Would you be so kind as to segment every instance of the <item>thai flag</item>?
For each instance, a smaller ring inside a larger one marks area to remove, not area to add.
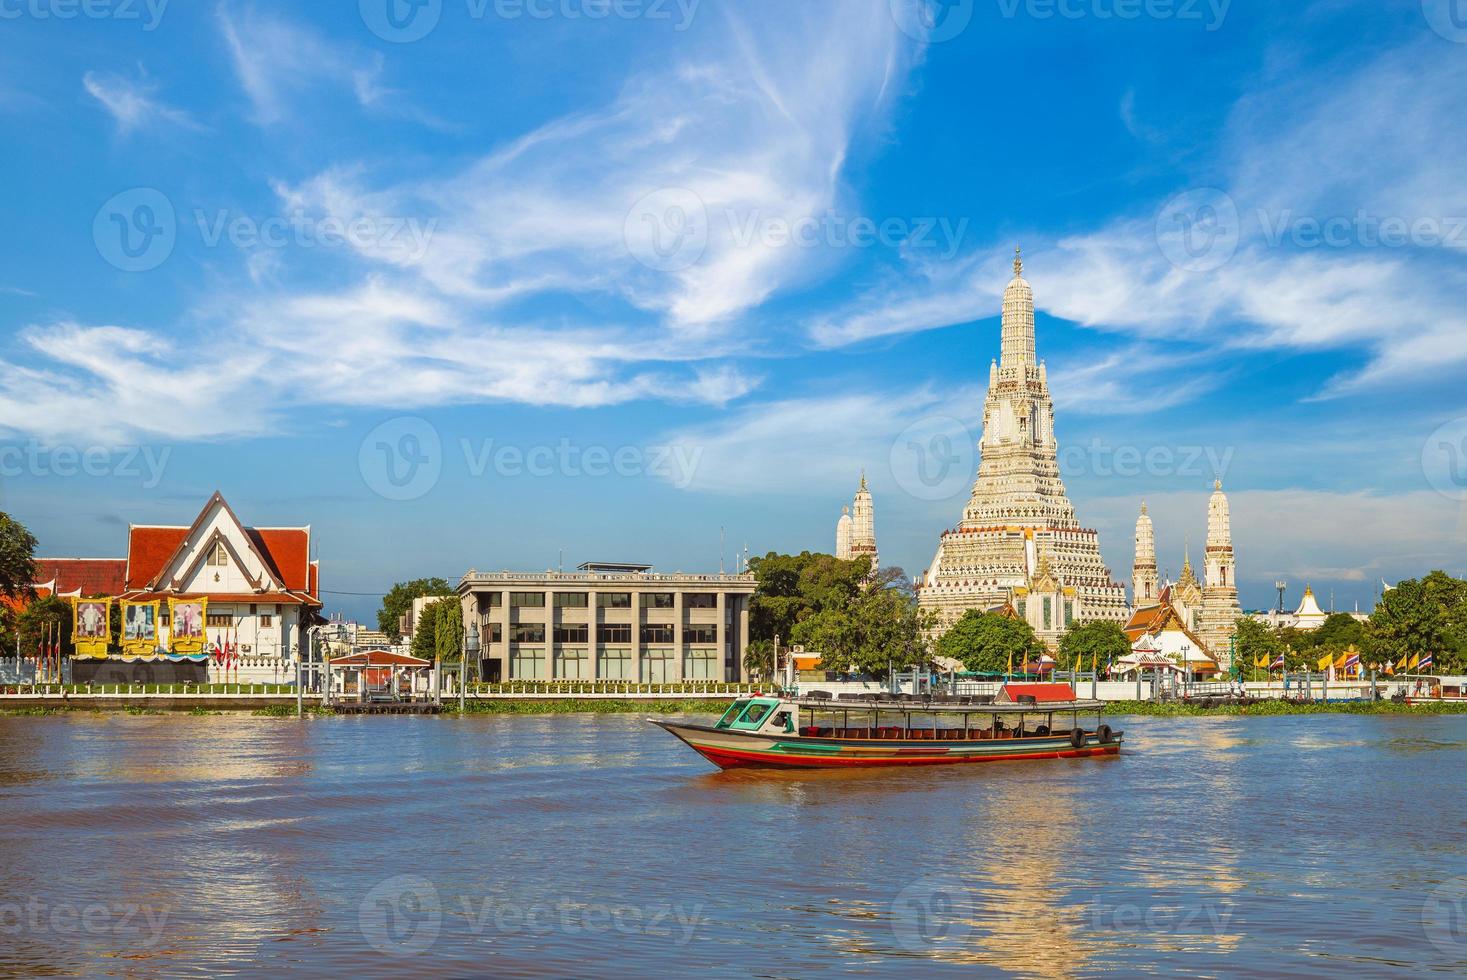
[[[1269,669],[1271,670],[1280,670],[1284,669],[1285,663],[1285,658],[1283,653],[1279,653],[1273,663],[1271,663]]]
[[[1433,654],[1429,652],[1422,656],[1417,668],[1421,670],[1427,670],[1432,668],[1433,664]]]
[[[1351,653],[1347,658],[1344,665],[1345,671],[1353,673],[1359,668],[1360,661],[1360,657],[1358,653]]]

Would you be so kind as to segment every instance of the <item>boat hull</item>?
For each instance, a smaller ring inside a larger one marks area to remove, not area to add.
[[[1073,745],[1068,734],[1025,738],[941,741],[896,739],[842,739],[792,735],[779,736],[742,733],[703,726],[647,719],[677,737],[720,769],[753,768],[813,769],[861,767],[920,766],[1115,756],[1120,752],[1121,734],[1116,732],[1111,742],[1101,743],[1097,735],[1090,734],[1081,748]]]

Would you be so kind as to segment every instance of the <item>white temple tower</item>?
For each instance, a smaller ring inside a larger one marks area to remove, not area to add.
[[[918,590],[919,604],[937,613],[941,631],[970,609],[986,610],[1010,601],[1047,643],[1054,644],[1071,623],[1102,619],[1125,622],[1127,613],[1125,589],[1113,579],[1101,556],[1096,531],[1080,526],[1059,475],[1051,398],[1044,363],[1036,363],[1034,300],[1016,249],[1013,278],[1005,289],[1002,305],[1001,358],[990,370],[990,385],[985,402],[978,474],[957,528],[945,532]],[[1044,555],[1042,570],[1036,556]]]
[[[850,558],[870,557],[873,574],[879,567],[879,557],[874,526],[874,503],[863,471],[858,491],[853,501]]]
[[[836,532],[835,557],[842,560],[850,560],[852,556],[852,545],[853,523],[850,514],[850,507],[843,507],[842,515],[838,520]]]
[[[1209,652],[1225,672],[1232,664],[1231,640],[1236,631],[1236,622],[1242,615],[1236,582],[1235,558],[1231,539],[1229,503],[1218,479],[1209,503],[1208,530],[1206,546],[1202,605],[1198,631]]]
[[[1133,606],[1137,608],[1153,605],[1158,601],[1159,592],[1154,527],[1146,505],[1143,501],[1135,530],[1135,546],[1132,578]]]

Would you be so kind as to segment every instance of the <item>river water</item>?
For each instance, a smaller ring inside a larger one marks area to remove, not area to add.
[[[717,773],[678,741],[633,716],[281,719],[83,715],[0,720],[0,974],[195,976],[292,972],[305,976],[656,975],[702,970],[729,976],[992,974],[1055,977],[1118,973],[1268,974],[1467,972],[1467,716],[1124,719],[1129,751],[1118,759],[821,773]]]

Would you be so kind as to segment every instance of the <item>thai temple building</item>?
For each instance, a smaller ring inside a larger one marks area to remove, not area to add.
[[[957,527],[943,533],[932,563],[918,583],[918,603],[937,614],[940,632],[970,609],[986,610],[1008,603],[1052,647],[1072,623],[1103,619],[1125,623],[1127,606],[1124,587],[1114,581],[1101,556],[1097,532],[1081,526],[1060,478],[1052,403],[1045,364],[1036,359],[1034,297],[1016,249],[1014,276],[1005,289],[1002,305],[1000,358],[990,365],[977,477]]]
[[[874,503],[863,471],[852,506],[843,508],[843,513],[837,524],[835,556],[846,561],[865,556],[870,558],[873,574],[879,567],[879,553],[877,548],[874,525]]]
[[[1162,628],[1177,633],[1162,649],[1197,646],[1197,664],[1203,667],[1202,657],[1210,658],[1222,672],[1231,668],[1231,643],[1237,620],[1243,615],[1237,592],[1235,559],[1231,539],[1229,503],[1217,480],[1209,504],[1203,581],[1198,583],[1187,548],[1179,581],[1161,586],[1158,579],[1153,523],[1143,502],[1136,524],[1136,545],[1132,576],[1133,606],[1126,630],[1134,642],[1143,636],[1156,636]]]
[[[1311,587],[1306,585],[1303,597],[1290,625],[1302,630],[1311,630],[1316,629],[1323,625],[1329,614],[1324,611],[1319,605]]]

